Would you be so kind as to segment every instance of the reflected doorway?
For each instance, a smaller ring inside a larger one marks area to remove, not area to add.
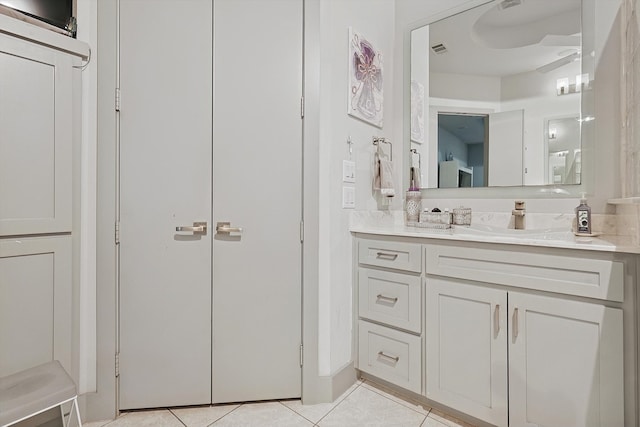
[[[488,151],[488,114],[448,113],[438,113],[438,155],[439,175],[438,188],[472,187],[486,187],[487,179],[486,175]]]

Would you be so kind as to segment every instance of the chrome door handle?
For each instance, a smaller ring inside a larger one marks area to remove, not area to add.
[[[218,222],[216,226],[216,232],[219,233],[224,234],[237,233],[241,234],[244,230],[240,227],[231,227],[229,222]]]
[[[195,235],[206,235],[207,233],[207,222],[194,222],[192,226],[177,226],[175,230],[177,231],[175,232],[191,232]]]

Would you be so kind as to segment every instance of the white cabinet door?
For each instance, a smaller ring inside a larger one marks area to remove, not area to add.
[[[71,232],[72,188],[72,143],[73,117],[72,92],[73,56],[6,35],[0,35],[0,236],[64,232]]]
[[[453,280],[428,277],[426,283],[426,393],[428,398],[500,427],[507,425],[507,330],[506,326],[507,292],[466,284]]]
[[[600,305],[518,293],[509,293],[509,317],[511,327],[509,357],[509,409],[510,427],[552,426],[573,427],[597,426],[610,427],[624,426],[623,345],[623,327],[622,310],[604,307]]]
[[[69,236],[8,239],[0,239],[0,377],[39,365],[54,360],[59,360],[65,369],[70,373],[74,372],[71,365],[72,353],[72,272],[71,253],[72,239],[70,235]]]

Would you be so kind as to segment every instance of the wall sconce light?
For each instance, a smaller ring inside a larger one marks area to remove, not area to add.
[[[557,79],[557,95],[564,95],[569,93],[569,87],[570,89],[569,83],[569,79],[567,78],[560,78],[562,79]]]
[[[556,139],[557,137],[557,129],[555,128],[549,128],[549,139]]]
[[[589,88],[590,81],[589,78],[589,73],[584,73],[586,74],[582,74],[576,75],[576,83],[575,88],[576,92],[579,92],[585,89]]]

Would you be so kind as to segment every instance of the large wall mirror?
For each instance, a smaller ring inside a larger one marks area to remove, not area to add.
[[[411,130],[406,133],[409,156],[407,176],[415,177],[416,185],[425,188],[552,186],[574,185],[583,182],[583,137],[585,123],[593,119],[590,92],[594,83],[593,39],[593,31],[582,31],[586,21],[581,0],[503,0],[488,2],[412,30],[410,56],[410,120],[405,120]]]

